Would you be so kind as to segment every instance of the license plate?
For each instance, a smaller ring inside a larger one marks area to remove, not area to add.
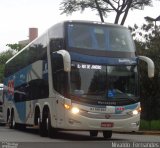
[[[102,122],[101,125],[101,127],[113,127],[114,126],[113,122]]]

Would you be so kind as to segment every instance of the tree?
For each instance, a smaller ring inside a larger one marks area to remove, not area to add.
[[[160,26],[157,26],[156,29],[156,33],[155,31],[155,27],[153,23],[147,23],[149,24],[144,24],[140,27],[139,28],[136,24],[133,28],[131,26],[130,29],[131,31],[133,36],[134,36],[137,49],[137,54],[140,55],[144,55],[151,58],[154,62],[155,66],[155,77],[151,79],[150,80],[147,76],[147,72],[146,65],[145,63],[140,63],[140,83],[141,91],[140,91],[142,110],[142,118],[146,120],[155,120],[160,118],[160,113],[159,115],[160,110],[159,105],[160,107],[160,91],[159,93],[160,87],[160,41]]]
[[[13,44],[9,44],[5,45],[7,46],[11,49],[16,51],[17,52],[21,50],[24,46],[20,44],[15,43]]]
[[[5,64],[7,61],[9,59],[16,53],[21,50],[24,46],[20,44],[14,43],[16,44],[7,44],[6,46],[10,47],[8,48],[10,49],[0,53],[0,83],[3,83],[4,73]]]
[[[67,15],[70,14],[71,14],[76,11],[81,11],[82,13],[85,9],[89,8],[92,10],[96,10],[98,13],[100,17],[102,22],[104,22],[104,17],[107,16],[107,13],[114,12],[116,13],[115,21],[114,22],[115,24],[119,24],[124,25],[126,19],[130,9],[132,10],[135,9],[142,9],[142,7],[147,6],[151,6],[152,2],[152,0],[63,0],[60,5],[61,6],[60,9],[62,11],[61,15],[62,14],[66,13]],[[120,17],[122,17],[121,21],[120,22]]]
[[[14,55],[14,51],[12,50],[6,50],[8,51],[1,52],[0,55],[0,83],[4,82],[3,81],[4,73],[5,62],[6,63],[8,59],[9,59]]]

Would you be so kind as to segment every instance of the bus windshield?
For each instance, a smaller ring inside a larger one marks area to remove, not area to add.
[[[95,99],[99,100],[114,99],[118,100],[121,99],[132,99],[138,96],[138,84],[137,68],[134,64],[134,66],[111,66],[93,65],[76,62],[72,64],[72,67],[70,77],[70,92],[71,96],[79,96],[80,98]]]
[[[72,24],[68,24],[67,32],[68,36],[68,47],[71,48],[76,48],[93,50],[112,51],[118,51],[131,52],[135,52],[135,49],[132,38],[129,31],[125,28],[113,26],[106,25],[90,24],[78,24],[70,23]]]

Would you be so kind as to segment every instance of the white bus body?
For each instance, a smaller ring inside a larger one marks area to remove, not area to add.
[[[138,78],[139,75],[137,67],[139,58],[135,54],[135,50],[134,45],[128,30],[121,26],[110,24],[104,24],[93,22],[71,21],[66,21],[53,26],[44,34],[40,37],[36,39],[19,52],[6,63],[6,67],[4,84],[7,86],[4,92],[4,111],[5,121],[13,128],[23,125],[38,126],[40,131],[41,136],[55,136],[58,130],[81,130],[90,131],[90,136],[97,136],[98,131],[103,131],[104,138],[111,138],[112,134],[112,131],[135,131],[139,130],[140,114],[139,85]],[[121,44],[125,47],[114,47],[118,43],[119,46]],[[90,38],[87,38],[87,33],[89,34]],[[153,68],[154,64],[149,64]],[[80,45],[76,44],[77,40]]]

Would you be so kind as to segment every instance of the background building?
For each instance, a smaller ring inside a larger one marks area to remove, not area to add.
[[[29,36],[28,34],[29,39],[25,40],[22,40],[17,43],[21,44],[23,46],[25,46],[35,39],[36,38],[38,37],[38,28],[29,28]]]

